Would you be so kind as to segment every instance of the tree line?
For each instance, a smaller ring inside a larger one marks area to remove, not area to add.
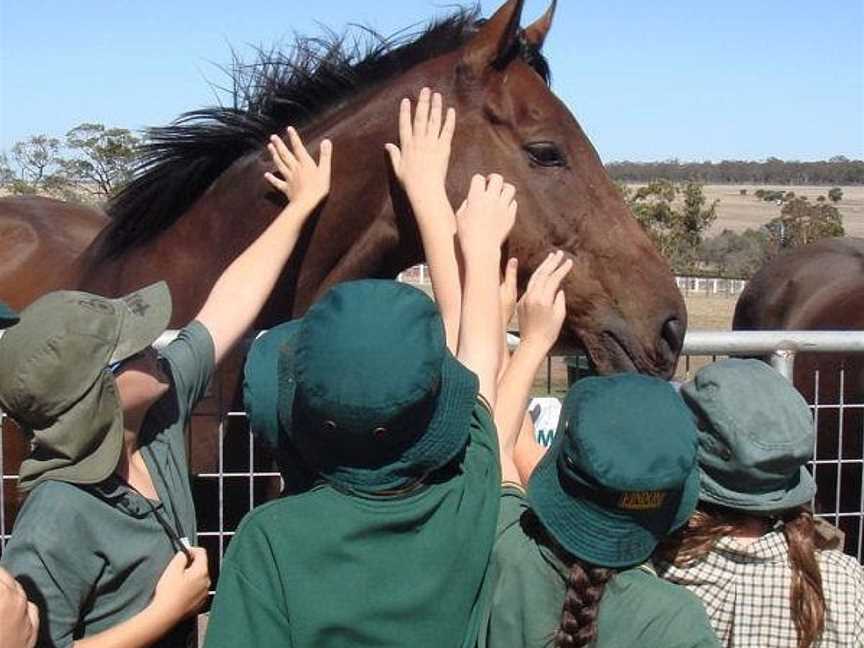
[[[638,162],[624,161],[607,163],[606,169],[615,181],[631,183],[647,183],[662,179],[677,183],[694,182],[705,184],[765,184],[788,185],[864,185],[864,160],[851,160],[843,156],[835,156],[828,160],[811,162],[787,161],[772,157],[764,161],[749,161],[727,160],[719,162],[681,162],[676,159],[652,162]]]

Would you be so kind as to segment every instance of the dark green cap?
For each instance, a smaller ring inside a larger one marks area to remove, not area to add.
[[[78,483],[97,483],[108,477],[117,466],[123,442],[123,419],[113,375],[107,369],[109,364],[128,358],[152,344],[167,327],[171,313],[171,300],[167,285],[160,282],[120,298],[110,299],[79,291],[57,291],[44,296],[22,311],[20,323],[7,331],[0,341],[0,408],[17,421],[32,438],[33,452],[21,465],[19,486],[26,490],[45,478]]]
[[[19,321],[19,317],[17,313],[0,300],[0,329],[4,329],[14,325]]]
[[[816,495],[816,485],[805,465],[813,456],[815,437],[814,424],[806,401],[791,383],[765,363],[757,360],[728,359],[708,365],[698,371],[693,381],[682,386],[682,396],[698,417],[699,433],[699,461],[702,474],[700,500],[757,514],[770,514],[808,503]]]
[[[699,476],[696,460],[696,428],[691,414],[671,385],[657,378],[628,374],[605,377],[586,377],[570,389],[564,403],[557,433],[552,445],[533,473],[528,485],[528,497],[533,509],[546,529],[563,548],[576,557],[602,567],[623,568],[644,562],[667,533],[687,523],[698,498]]]
[[[434,303],[421,290],[392,281],[367,280],[341,284],[330,289],[308,312],[297,325],[287,325],[273,331],[280,339],[261,339],[255,344],[279,346],[280,350],[275,374],[267,353],[251,352],[246,369],[246,405],[251,408],[250,424],[254,432],[278,443],[285,434],[304,460],[318,475],[342,487],[372,492],[393,488],[450,463],[466,446],[478,388],[477,377],[453,357],[446,347],[442,320]]]

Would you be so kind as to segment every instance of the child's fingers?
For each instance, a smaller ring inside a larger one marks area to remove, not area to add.
[[[558,264],[560,255],[560,251],[552,251],[538,267],[535,271],[529,283],[529,291],[533,294],[535,293],[540,294],[545,286],[549,276],[554,269]]]
[[[426,133],[437,139],[440,135],[442,114],[442,95],[436,91],[432,96],[430,113]]]
[[[504,183],[501,194],[501,198],[504,203],[509,206],[513,200],[516,194],[516,190],[515,186],[509,183]]]
[[[400,167],[401,161],[401,150],[395,145],[391,143],[386,143],[385,148],[391,161],[394,171],[398,177],[399,174]]]
[[[399,128],[400,144],[404,146],[412,137],[411,112],[411,101],[407,98],[403,98],[400,105],[399,120]]]
[[[413,128],[416,135],[425,135],[429,116],[430,100],[430,92],[429,88],[425,87],[421,90],[415,112]]]
[[[332,160],[333,148],[331,140],[325,139],[320,143],[319,152],[319,160],[318,165],[320,170],[324,173],[329,176],[331,168]]]
[[[292,127],[287,127],[287,133],[292,147],[292,151],[297,160],[303,163],[314,163],[314,161],[308,152],[296,130]]]
[[[486,190],[486,178],[480,174],[475,174],[472,178],[468,196],[468,200],[479,195]]]
[[[265,178],[274,188],[283,193],[287,193],[288,186],[287,182],[281,180],[272,174],[267,171],[264,175]]]
[[[501,174],[493,173],[488,176],[488,181],[487,190],[495,196],[499,196],[501,193],[504,184],[504,180]]]
[[[532,293],[541,277],[545,277],[546,272],[545,268],[549,263],[554,253],[550,252],[547,256],[538,266],[534,271],[529,279],[526,289],[526,294]]]
[[[515,224],[516,214],[518,207],[517,203],[513,200],[508,206],[505,212],[503,221],[502,242],[508,237]]]
[[[563,280],[573,267],[573,263],[572,259],[566,259],[557,266],[549,275],[545,283],[544,290],[544,297],[550,304],[553,300],[554,296],[558,291]]]
[[[456,112],[454,108],[448,108],[441,134],[441,140],[448,145],[452,142],[453,135],[455,131],[456,117]]]
[[[556,321],[562,321],[566,315],[566,297],[563,290],[559,290],[556,295],[553,304],[553,311]]]
[[[287,148],[284,143],[280,138],[273,136],[268,146],[268,150],[277,169],[283,176],[287,178],[291,171],[298,165],[297,161]]]
[[[461,204],[459,208],[457,209],[456,214],[457,217],[462,217],[467,208],[467,199],[466,198]]]

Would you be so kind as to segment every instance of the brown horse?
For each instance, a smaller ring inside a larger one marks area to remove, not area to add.
[[[739,330],[864,330],[864,239],[839,238],[824,240],[783,254],[762,268],[748,284],[736,307],[733,328]],[[864,354],[801,353],[795,358],[794,383],[810,404],[818,403],[815,475],[819,489],[816,502],[818,513],[862,513],[862,479],[864,448]],[[846,533],[846,550],[862,558],[862,518],[858,516],[827,517]],[[836,405],[841,404],[858,404],[857,408],[844,408],[842,415]],[[839,458],[853,462],[838,464]]]
[[[389,167],[383,144],[397,141],[397,109],[401,97],[415,96],[424,85],[440,90],[459,115],[447,188],[454,205],[465,193],[472,173],[500,173],[519,188],[520,216],[509,243],[509,254],[519,258],[521,285],[551,249],[564,249],[576,263],[564,287],[569,305],[563,341],[582,344],[599,372],[632,371],[667,377],[674,371],[686,326],[685,307],[672,275],[634,219],[575,118],[549,88],[549,67],[540,50],[553,21],[554,6],[533,25],[520,29],[523,0],[508,0],[488,21],[478,21],[475,11],[460,10],[408,41],[375,41],[368,51],[347,50],[342,41],[299,40],[293,55],[265,54],[256,66],[237,66],[235,108],[216,108],[192,112],[170,127],[152,130],[145,168],[107,208],[112,220],[83,254],[72,281],[82,289],[115,296],[159,279],[168,280],[174,299],[173,326],[183,325],[195,315],[219,274],[267,226],[282,206],[263,178],[264,171],[273,169],[264,146],[269,134],[294,124],[311,150],[326,136],[334,142],[333,188],[327,202],[311,220],[257,325],[263,328],[303,313],[321,292],[334,283],[358,277],[392,277],[423,258],[414,219]],[[19,306],[40,294],[23,283],[10,284],[0,276],[0,299],[16,293]],[[193,458],[216,456],[212,447],[203,446],[198,434]]]

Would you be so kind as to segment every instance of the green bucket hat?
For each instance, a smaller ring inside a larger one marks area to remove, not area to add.
[[[681,390],[683,398],[697,416],[699,428],[699,460],[701,471],[701,499],[707,502],[753,513],[767,515],[809,503],[816,494],[816,485],[805,465],[813,455],[815,436],[813,420],[806,401],[790,382],[766,364],[757,360],[728,359],[705,366]]]
[[[446,348],[442,321],[434,303],[418,289],[392,281],[366,280],[341,284],[328,290],[300,321],[273,330],[274,339],[261,338],[247,360],[245,397],[253,432],[278,444],[284,434],[314,472],[337,486],[368,492],[387,490],[446,465],[465,449],[478,388],[477,377],[454,358]],[[280,347],[275,373],[265,348],[269,345]]]
[[[671,385],[656,378],[628,374],[603,377],[586,377],[570,389],[564,403],[557,433],[552,445],[531,476],[527,491],[532,508],[548,532],[567,551],[578,558],[602,567],[623,568],[643,563],[667,534],[686,523],[693,511],[698,498],[699,476],[696,459],[697,431],[691,414]]]
[[[171,313],[171,299],[167,284],[160,282],[120,298],[110,299],[79,291],[57,291],[44,296],[22,311],[20,324],[8,330],[0,341],[0,408],[13,417],[32,438],[32,453],[20,466],[19,488],[28,490],[41,481],[49,479],[85,484],[97,483],[107,478],[116,467],[123,444],[123,418],[114,378],[107,365],[126,359],[151,345],[167,327]]]
[[[0,329],[4,329],[14,325],[19,321],[19,317],[17,313],[0,300]]]
[[[259,335],[253,343],[247,354],[244,372],[243,395],[250,430],[274,455],[283,479],[283,494],[292,494],[305,491],[314,483],[315,475],[299,454],[287,434],[281,433],[278,418],[279,384],[277,379],[279,358],[282,349],[294,342],[302,320],[293,320],[275,327]]]

